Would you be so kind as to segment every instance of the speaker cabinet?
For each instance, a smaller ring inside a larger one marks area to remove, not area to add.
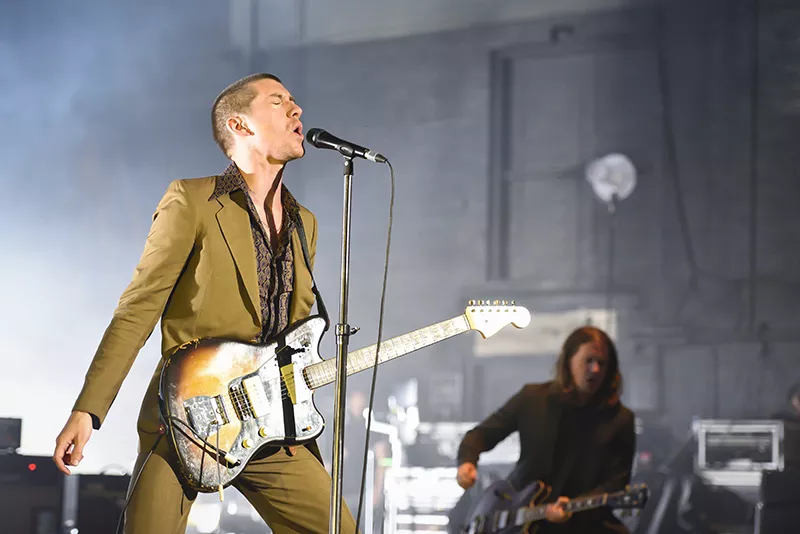
[[[65,505],[64,524],[71,528],[76,526],[80,534],[111,534],[116,532],[118,522],[125,503],[128,485],[130,477],[126,476],[95,474],[82,474],[68,477],[65,488],[66,497],[64,501]]]
[[[791,468],[784,471],[764,471],[760,488],[759,501],[756,506],[755,534],[780,534],[796,532],[800,529],[800,471]]]
[[[787,534],[796,532],[800,523],[800,501],[792,503],[757,503],[756,508],[755,527],[754,534]]]
[[[65,477],[55,466],[50,457],[30,456],[9,454],[0,456],[0,519],[0,531],[18,534],[60,534],[62,511],[63,481]]]

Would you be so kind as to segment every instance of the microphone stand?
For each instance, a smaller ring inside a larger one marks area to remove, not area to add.
[[[332,475],[332,484],[329,532],[333,534],[340,534],[342,515],[342,483],[344,452],[344,428],[347,372],[347,357],[350,335],[356,332],[347,322],[348,312],[350,245],[350,232],[353,166],[353,157],[344,156],[344,193],[342,223],[342,237],[339,322],[336,327],[336,341],[337,345],[334,408]]]

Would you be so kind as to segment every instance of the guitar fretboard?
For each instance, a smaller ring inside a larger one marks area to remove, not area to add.
[[[380,364],[455,336],[470,330],[469,322],[464,314],[457,317],[428,326],[388,340],[381,342],[378,360]],[[335,359],[330,359],[309,366],[304,370],[309,387],[315,389],[335,381],[336,363]],[[347,356],[347,372],[348,376],[373,367],[375,363],[377,344],[373,345],[351,352]]]
[[[563,507],[566,512],[578,512],[600,507],[605,506],[607,502],[608,494],[597,495],[573,499]],[[543,520],[546,516],[546,505],[540,505],[532,508],[523,508],[519,510],[517,518],[515,522],[516,525],[523,525],[532,521]]]

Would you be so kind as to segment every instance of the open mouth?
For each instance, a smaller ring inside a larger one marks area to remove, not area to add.
[[[293,128],[292,131],[294,133],[298,135],[302,138],[303,134],[303,129],[302,124],[299,124]]]

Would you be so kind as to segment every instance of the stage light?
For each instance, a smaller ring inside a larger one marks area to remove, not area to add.
[[[627,198],[635,189],[637,181],[637,172],[635,166],[627,156],[617,153],[612,153],[594,160],[587,165],[585,175],[586,179],[591,185],[596,196],[608,205],[610,213],[614,213],[617,201]]]

